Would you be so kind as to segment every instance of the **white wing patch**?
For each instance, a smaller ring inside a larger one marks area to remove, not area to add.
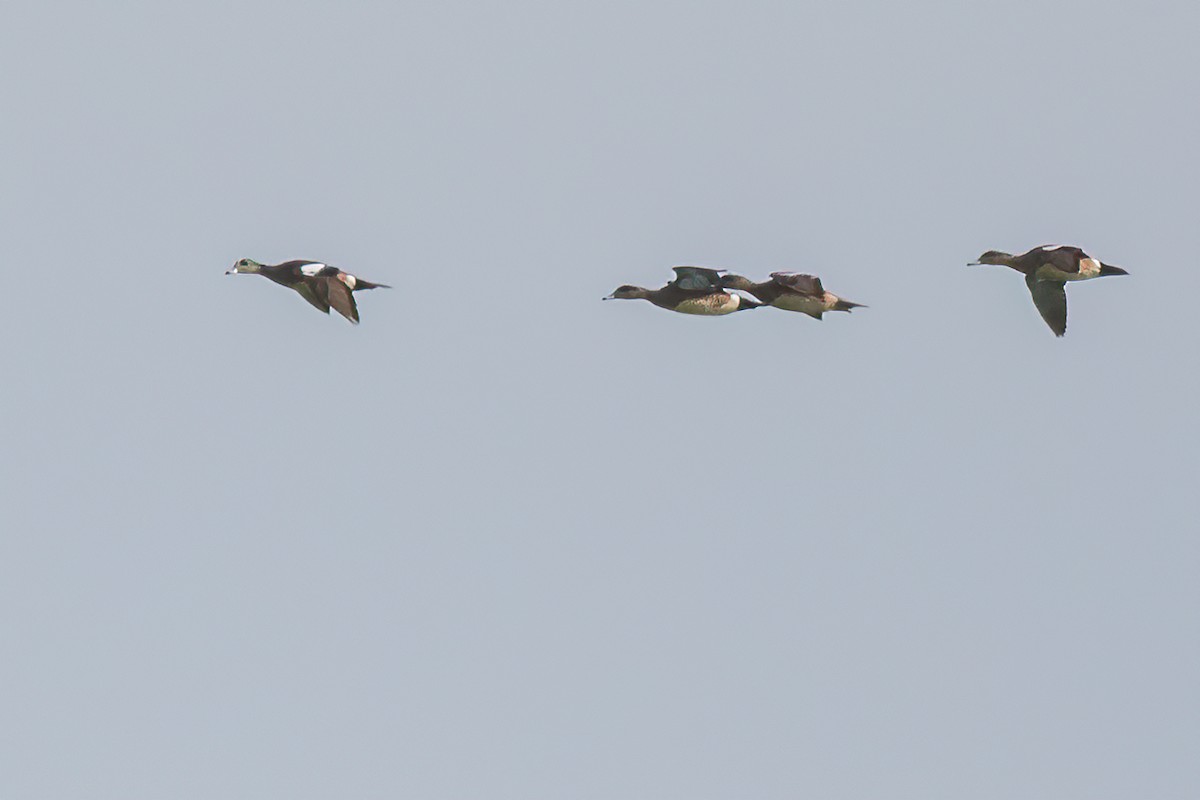
[[[305,265],[300,268],[302,274],[309,277],[315,277],[321,270],[325,269],[327,265],[317,262]]]
[[[1060,244],[1058,245],[1049,245],[1041,246],[1039,249],[1046,252],[1054,251],[1055,250],[1060,249],[1065,246]]]

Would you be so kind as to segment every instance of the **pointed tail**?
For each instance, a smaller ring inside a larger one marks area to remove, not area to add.
[[[839,298],[832,310],[850,312],[853,308],[862,307],[868,307],[863,304],[856,303],[845,300]]]

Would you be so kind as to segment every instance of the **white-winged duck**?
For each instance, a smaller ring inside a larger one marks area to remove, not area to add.
[[[367,281],[321,262],[302,260],[294,260],[272,265],[264,264],[248,259],[241,259],[225,274],[259,274],[279,284],[293,289],[314,307],[328,314],[331,307],[355,325],[359,322],[358,310],[353,295],[354,291],[378,288],[392,288],[386,285]]]
[[[1065,292],[1065,282],[1091,279],[1098,277],[1129,274],[1124,269],[1103,263],[1087,254],[1078,247],[1059,245],[1042,245],[1018,256],[995,250],[983,253],[973,265],[1001,265],[1009,267],[1025,275],[1027,285],[1035,306],[1044,320],[1057,337],[1063,337],[1067,326],[1067,302]]]
[[[630,285],[623,285],[603,299],[646,299],[656,306],[681,313],[696,315],[717,316],[757,307],[761,304],[739,295],[726,292],[721,288],[719,270],[697,267],[681,267],[673,267],[677,277],[661,288],[652,290]]]
[[[819,278],[812,275],[784,272],[770,273],[770,281],[755,283],[740,275],[728,274],[721,277],[721,285],[725,288],[746,291],[763,303],[780,309],[804,313],[818,320],[822,319],[824,313],[830,311],[841,311],[850,312],[853,308],[866,306],[845,300],[824,289]]]

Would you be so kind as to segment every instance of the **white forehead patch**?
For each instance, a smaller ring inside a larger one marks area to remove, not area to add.
[[[317,262],[309,264],[307,264],[301,267],[300,272],[306,276],[313,277],[317,275],[321,270],[325,269],[327,265]]]

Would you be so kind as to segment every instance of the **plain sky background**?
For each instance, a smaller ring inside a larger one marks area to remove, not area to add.
[[[853,3],[12,3],[3,9],[0,209],[8,270],[0,393],[0,797],[9,798],[1031,798],[1194,798],[1200,795],[1200,545],[1197,540],[1197,347],[1200,19],[1195,3],[959,2]],[[624,282],[656,287],[684,263],[732,268],[756,278],[778,268],[816,272],[832,291],[871,307],[817,321],[772,309],[707,320],[599,298]],[[1057,341],[1036,314],[1020,275],[999,267],[965,267],[984,250],[1073,243],[1133,274],[1071,286],[1069,334]],[[396,289],[359,294],[359,328],[260,278],[222,275],[237,258],[323,260]]]

